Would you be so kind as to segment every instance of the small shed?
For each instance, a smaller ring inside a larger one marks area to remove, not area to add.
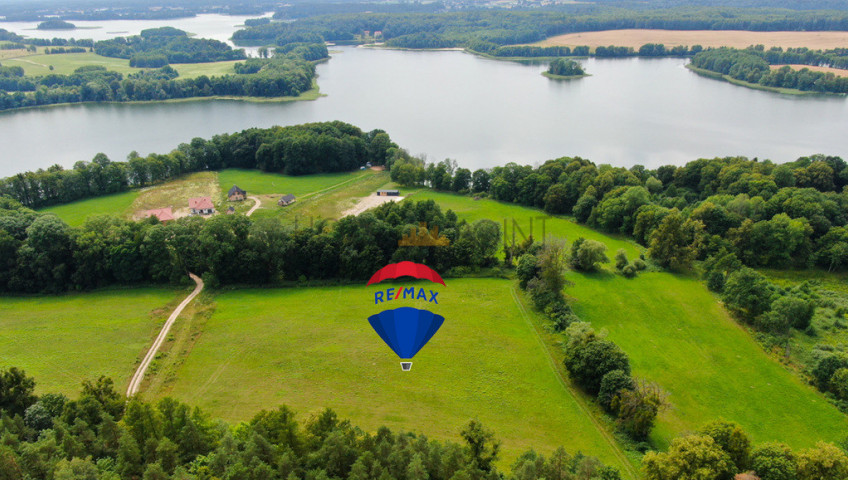
[[[156,217],[160,222],[164,223],[169,221],[174,220],[172,210],[169,206],[168,208],[154,209],[145,211],[143,215],[146,218],[152,217]]]
[[[189,198],[189,207],[191,214],[209,215],[215,213],[214,206],[212,202],[210,197],[198,197],[194,198]]]
[[[287,206],[295,202],[296,200],[295,196],[292,194],[288,194],[281,197],[278,202],[277,202],[279,206]]]
[[[231,189],[229,190],[227,195],[229,201],[243,201],[246,197],[246,191],[241,189],[237,185],[233,185]]]
[[[235,212],[235,208],[233,206],[229,206],[226,212],[226,214],[234,214]]]
[[[399,190],[390,189],[388,190],[378,190],[377,193],[378,196],[398,196],[400,195]]]

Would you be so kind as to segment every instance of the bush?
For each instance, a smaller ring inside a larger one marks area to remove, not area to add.
[[[614,413],[612,409],[612,403],[622,390],[631,390],[637,387],[633,378],[627,373],[621,370],[612,370],[603,376],[597,398],[598,402],[607,412]]]
[[[841,368],[832,375],[830,382],[830,390],[841,400],[848,400],[848,368]]]
[[[774,301],[771,306],[772,314],[780,319],[780,322],[798,329],[803,330],[809,326],[815,310],[815,305],[811,302],[796,296],[783,296]]]
[[[815,379],[820,390],[827,391],[830,387],[830,383],[832,378],[838,370],[848,368],[848,356],[837,354],[830,354],[820,359],[812,371],[812,375]]]
[[[796,480],[796,457],[787,445],[773,442],[761,444],[752,451],[750,458],[750,466],[762,480]]]
[[[646,262],[641,258],[634,260],[633,264],[635,268],[639,271],[644,271],[647,267],[647,266]]]
[[[615,265],[616,269],[620,271],[629,264],[626,254],[626,251],[623,249],[619,249],[615,256]]]
[[[659,411],[666,406],[666,395],[657,384],[640,382],[635,388],[622,390],[612,403],[612,408],[618,411],[618,422],[620,427],[635,440],[646,440],[653,426]]]
[[[728,454],[736,466],[738,471],[745,471],[748,467],[750,453],[751,441],[749,437],[737,423],[718,420],[710,423],[701,429],[701,433],[708,435],[714,439],[716,443]]]
[[[544,311],[547,317],[551,320],[554,330],[558,332],[562,332],[572,323],[579,320],[570,307],[566,302],[560,299],[547,305]]]
[[[564,363],[572,379],[589,393],[596,396],[600,389],[601,381],[606,374],[614,370],[620,370],[629,374],[630,370],[629,360],[626,354],[615,344],[608,340],[596,338],[582,345],[575,346],[572,350],[567,351]]]
[[[637,276],[638,272],[635,266],[631,264],[627,264],[622,270],[622,274],[627,278],[632,278]]]
[[[598,269],[599,264],[606,263],[610,261],[605,252],[607,247],[603,243],[593,240],[588,240],[580,237],[572,244],[570,264],[577,270],[586,271],[593,271]]]
[[[723,291],[725,282],[725,277],[724,273],[717,271],[713,271],[708,274],[707,279],[707,287],[712,291],[719,293]]]

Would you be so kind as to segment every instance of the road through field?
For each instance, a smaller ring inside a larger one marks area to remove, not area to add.
[[[190,272],[190,277],[196,284],[195,288],[177,307],[165,323],[163,327],[150,349],[147,353],[136,371],[130,381],[126,396],[130,397],[137,393],[146,371],[168,334],[176,319],[186,306],[203,290],[204,284],[203,280]]]
[[[259,208],[261,205],[261,200],[257,197],[253,196],[249,196],[248,198],[254,200],[254,204],[249,210],[246,214],[246,216],[249,216],[253,214],[255,210]]]

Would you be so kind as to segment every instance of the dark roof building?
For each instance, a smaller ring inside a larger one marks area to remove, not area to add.
[[[296,198],[293,194],[288,194],[281,197],[278,202],[278,205],[282,206],[286,206],[291,204],[295,202]]]
[[[399,190],[389,189],[391,190],[378,190],[377,193],[378,196],[399,196]]]
[[[247,191],[240,189],[237,185],[233,185],[233,187],[229,190],[227,195],[229,201],[240,201],[245,199]]]

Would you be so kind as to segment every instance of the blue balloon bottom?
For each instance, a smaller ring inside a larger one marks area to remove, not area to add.
[[[368,320],[371,325],[385,343],[402,359],[412,359],[425,344],[430,340],[443,324],[445,318],[431,312],[410,307],[401,307],[393,310],[386,310],[375,315],[370,316]]]

